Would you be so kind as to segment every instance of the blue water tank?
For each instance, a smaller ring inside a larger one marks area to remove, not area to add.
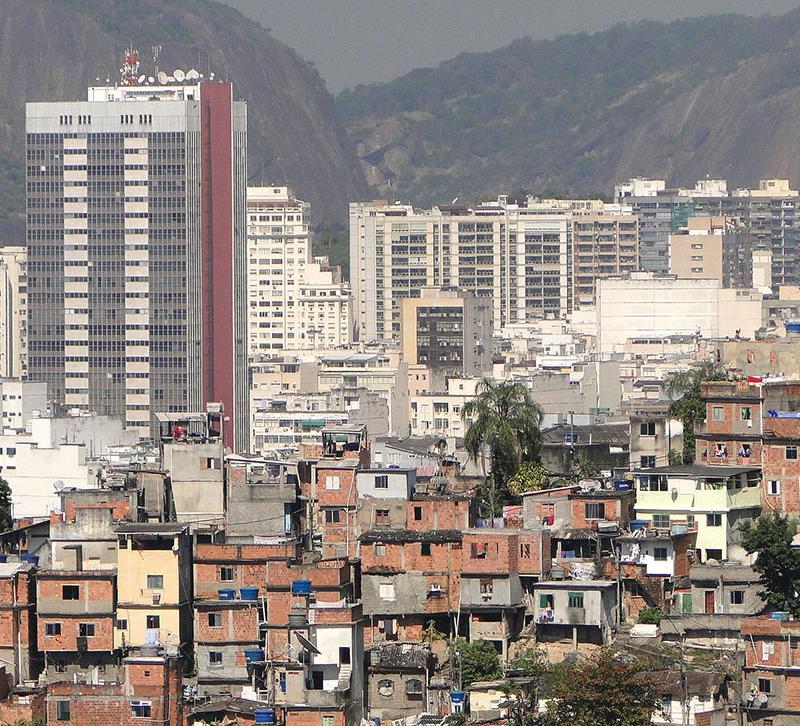
[[[452,691],[451,694],[451,702],[455,704],[463,704],[465,701],[465,691]]]
[[[614,487],[616,491],[626,491],[630,489],[630,483],[626,480],[622,479],[614,480]]]
[[[779,621],[789,621],[789,611],[776,611],[771,613],[771,619]]]
[[[261,648],[245,648],[244,651],[246,662],[249,663],[261,661],[263,660],[263,652]]]
[[[20,561],[33,565],[39,565],[39,556],[35,555],[28,554],[24,554],[20,556]]]
[[[646,529],[649,522],[648,520],[631,520],[629,525],[631,530],[639,530]]]
[[[259,587],[241,587],[240,590],[240,599],[248,601],[255,601],[258,599],[259,591]]]
[[[275,720],[275,716],[274,709],[270,708],[259,708],[254,711],[255,723],[260,724],[273,724]]]
[[[291,588],[292,594],[299,595],[307,595],[311,593],[311,580],[296,580],[292,582]]]
[[[218,596],[219,600],[235,600],[235,590],[230,588],[224,588],[218,590]]]
[[[800,321],[786,321],[785,323],[786,333],[800,333]]]

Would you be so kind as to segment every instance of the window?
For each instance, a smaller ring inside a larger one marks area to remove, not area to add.
[[[327,475],[325,480],[326,490],[340,490],[340,475]]]
[[[163,575],[157,575],[147,574],[147,589],[163,589]]]
[[[223,665],[223,653],[220,651],[209,651],[208,655],[209,657],[209,665],[212,667],[218,667]]]
[[[388,525],[390,520],[389,517],[389,509],[377,509],[375,513],[375,521],[376,525]]]
[[[605,516],[605,502],[587,502],[585,505],[585,519],[603,519]]]
[[[424,556],[430,556],[431,554],[431,543],[429,542],[422,542],[421,545],[421,555]]]
[[[668,551],[666,547],[654,547],[654,559],[657,561],[666,561],[668,558]]]
[[[722,549],[706,549],[706,561],[711,559],[719,561],[723,560],[722,559]]]
[[[395,590],[394,583],[391,582],[387,583],[379,583],[379,597],[384,600],[389,601],[395,601]]]
[[[531,547],[530,543],[520,543],[520,558],[527,559],[531,558]]]
[[[374,489],[388,489],[388,475],[376,475],[374,482]]]
[[[647,468],[654,468],[656,465],[656,457],[653,455],[641,455],[640,458],[640,468],[646,469]]]
[[[147,701],[131,701],[131,716],[134,718],[151,718],[151,702]]]
[[[325,522],[329,524],[340,523],[341,513],[340,509],[325,509]]]
[[[381,543],[375,543],[375,557],[384,557],[386,554],[386,545]]]
[[[640,423],[640,436],[656,436],[656,421],[644,421]]]
[[[394,690],[394,682],[390,679],[381,679],[378,683],[378,693],[383,697],[392,697]]]
[[[222,627],[222,613],[208,613],[208,627]]]
[[[776,496],[780,495],[780,480],[769,480],[767,488],[768,490],[768,494],[772,496]]]
[[[491,595],[493,592],[493,579],[481,579],[479,582],[480,593],[483,595]]]
[[[730,593],[730,603],[733,605],[740,605],[744,604],[744,590],[732,590]]]
[[[335,717],[332,715],[322,715],[322,722],[321,726],[334,726],[335,722]]]
[[[78,600],[79,596],[80,590],[78,585],[62,585],[62,600]]]
[[[584,608],[584,594],[581,592],[568,592],[568,608]]]
[[[488,547],[487,543],[476,543],[472,542],[471,545],[471,558],[485,558],[487,554]]]
[[[146,615],[146,629],[160,629],[160,616],[156,615]]]
[[[553,594],[543,593],[539,595],[539,608],[544,609],[548,608],[552,609],[554,605],[554,598]]]
[[[351,652],[349,646],[339,646],[339,665],[346,665],[351,664]]]
[[[118,619],[120,618],[116,619],[116,628],[120,630],[127,630],[128,626],[128,624],[127,619]]]
[[[740,417],[742,421],[747,421],[751,420],[751,406],[741,406],[740,409]]]
[[[787,445],[785,448],[785,458],[788,460],[796,460],[798,457],[798,450],[796,445]]]
[[[669,514],[653,514],[652,521],[653,527],[657,529],[668,529],[670,526],[670,518]]]
[[[60,700],[56,702],[56,717],[57,721],[71,721],[70,700]]]
[[[768,678],[758,678],[758,691],[767,694],[772,694],[772,680]]]
[[[724,407],[720,406],[712,406],[712,419],[715,421],[724,421],[725,419],[724,411]]]
[[[229,582],[234,580],[234,568],[231,566],[220,566],[220,575],[219,580],[225,582]]]
[[[711,527],[717,527],[722,525],[722,517],[720,513],[708,513],[706,516],[706,526]]]
[[[95,637],[96,627],[94,623],[79,623],[79,637]]]
[[[419,679],[413,678],[415,679],[409,679],[406,683],[406,693],[408,697],[413,698],[420,698],[423,694],[422,681]]]
[[[413,512],[414,521],[422,521],[423,517],[423,512],[422,507],[418,506],[415,506]]]
[[[45,634],[48,636],[61,636],[61,623],[45,623]]]

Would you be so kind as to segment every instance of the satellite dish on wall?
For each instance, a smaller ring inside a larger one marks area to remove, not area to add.
[[[159,84],[164,85],[167,83],[168,77],[165,71],[159,71],[157,75],[158,80]]]
[[[147,79],[146,75],[142,75],[138,77],[137,81],[140,85],[141,84]]]
[[[188,80],[197,80],[200,76],[199,72],[196,69],[192,68],[185,74],[185,78]]]
[[[60,491],[64,490],[65,484],[62,480],[56,480],[53,484],[55,490],[60,492]]]
[[[173,73],[173,75],[176,81],[181,82],[186,78],[186,75],[183,70],[178,68]]]

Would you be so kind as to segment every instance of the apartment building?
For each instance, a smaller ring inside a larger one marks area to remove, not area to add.
[[[573,286],[572,300],[575,308],[590,307],[595,304],[596,278],[636,272],[639,268],[639,243],[638,220],[629,207],[618,205],[606,205],[602,212],[576,212],[572,222],[573,262],[572,282]]]
[[[246,102],[234,100],[232,83],[207,81],[195,73],[187,80],[139,85],[135,73],[126,75],[121,85],[89,87],[87,100],[27,103],[26,110],[29,376],[47,383],[50,397],[57,403],[119,417],[142,437],[152,436],[153,411],[201,410],[207,401],[222,401],[231,420],[226,444],[244,450],[248,441],[247,325],[246,274],[246,177],[247,123]]]
[[[520,205],[501,197],[496,201],[471,208],[443,205],[427,210],[416,210],[409,206],[372,202],[350,204],[350,257],[356,335],[363,341],[400,339],[401,300],[415,295],[422,287],[455,287],[492,301],[493,328],[498,331],[506,324],[540,318],[557,318],[565,316],[572,306],[571,266],[572,244],[572,223],[569,203],[540,203],[536,200]]]
[[[698,279],[717,279],[724,288],[749,288],[753,286],[753,252],[748,229],[740,220],[721,217],[698,217],[688,218],[686,227],[669,236],[669,258],[670,272],[679,278]]]
[[[314,258],[312,252],[310,204],[296,198],[293,190],[285,186],[248,187],[247,195],[248,291],[248,348],[250,359],[279,350],[297,350],[334,347],[350,343],[350,289],[343,284],[338,268],[331,267],[326,257]]]
[[[29,421],[36,415],[44,415],[48,410],[47,384],[41,382],[29,381],[16,378],[11,379],[0,379],[0,430],[4,435],[11,432],[21,433],[25,431]]]
[[[479,376],[488,372],[491,367],[492,310],[490,301],[475,298],[471,293],[457,290],[426,287],[419,291],[419,297],[404,298],[401,302],[400,331],[400,345],[406,363],[410,366],[422,365],[434,370],[438,375]]]
[[[22,246],[0,246],[0,322],[0,378],[21,378],[27,374],[27,348],[28,344],[27,325],[27,249]]]

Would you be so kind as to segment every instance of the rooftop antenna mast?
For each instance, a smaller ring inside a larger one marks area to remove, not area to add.
[[[120,68],[121,78],[121,85],[126,86],[131,86],[138,85],[139,65],[139,53],[130,44],[123,54],[122,61],[122,67]]]
[[[153,63],[154,67],[154,75],[158,76],[159,69],[158,62],[162,47],[159,45],[151,47]]]

